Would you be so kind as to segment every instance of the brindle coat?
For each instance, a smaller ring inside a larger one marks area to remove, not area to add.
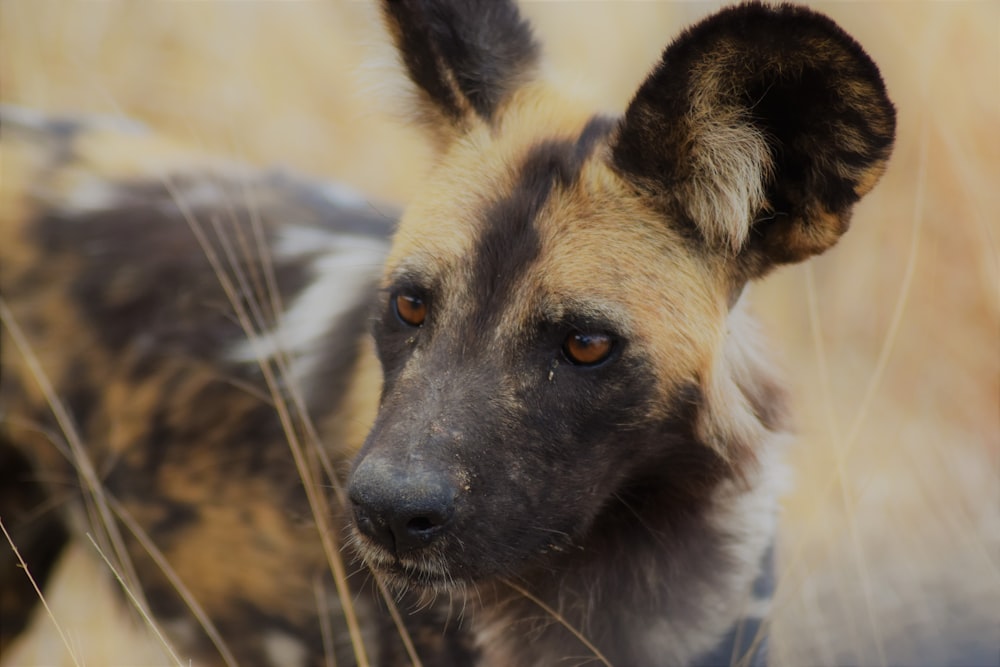
[[[5,112],[0,218],[3,344],[0,422],[4,468],[3,518],[40,575],[61,546],[64,519],[74,535],[92,531],[177,645],[200,663],[319,665],[331,651],[342,666],[366,654],[375,664],[406,664],[410,658],[374,582],[394,591],[423,664],[546,665],[606,661],[617,666],[760,662],[780,472],[780,442],[788,427],[780,387],[760,351],[741,296],[747,281],[830,248],[847,228],[853,204],[876,184],[892,148],[895,116],[876,67],[855,42],[828,19],[803,8],[752,4],[726,9],[684,32],[667,49],[620,119],[593,115],[541,76],[539,47],[514,5],[494,0],[385,1],[384,17],[412,86],[413,115],[430,130],[439,154],[420,193],[403,214],[389,243],[394,214],[334,188],[286,174],[256,171],[177,149],[138,129]],[[23,625],[29,596],[4,572],[3,627]],[[30,511],[43,497],[71,508],[59,518]]]

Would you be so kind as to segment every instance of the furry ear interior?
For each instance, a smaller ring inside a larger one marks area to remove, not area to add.
[[[658,65],[636,93],[612,140],[613,168],[674,217],[693,226],[708,245],[737,259],[739,279],[760,276],[775,264],[799,261],[830,248],[848,227],[852,205],[875,185],[891,152],[895,129],[895,112],[876,66],[859,45],[831,20],[808,9],[789,5],[769,6],[753,3],[728,8],[693,26],[667,47]]]
[[[417,121],[429,127],[440,143],[446,144],[479,121],[490,122],[511,93],[532,74],[538,63],[540,51],[529,26],[511,0],[383,0],[382,6],[385,22],[410,80],[415,85]]]

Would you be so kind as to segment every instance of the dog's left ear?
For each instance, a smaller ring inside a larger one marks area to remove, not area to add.
[[[658,65],[636,93],[612,140],[612,166],[660,209],[690,226],[712,249],[734,259],[737,282],[760,276],[776,264],[799,261],[830,248],[848,227],[852,205],[874,186],[884,169],[893,144],[896,116],[876,66],[859,45],[830,19],[802,7],[746,4],[726,9],[689,29],[666,49]]]
[[[415,87],[416,99],[412,107],[419,122],[427,127],[442,147],[470,130],[478,122],[490,123],[513,92],[533,76],[538,64],[540,51],[527,22],[521,17],[513,0],[383,0],[382,7],[386,25],[410,80]]]

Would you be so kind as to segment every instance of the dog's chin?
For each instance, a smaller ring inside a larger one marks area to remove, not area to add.
[[[447,593],[464,589],[473,582],[473,578],[465,574],[461,574],[451,567],[443,557],[430,554],[422,554],[398,557],[379,546],[371,544],[366,538],[355,534],[353,541],[355,550],[367,567],[389,587],[397,591],[405,591]]]
[[[548,569],[553,566],[552,557],[567,551],[568,540],[565,544],[550,541],[543,542],[530,553],[530,557],[515,562],[500,562],[487,558],[470,558],[467,552],[462,553],[467,558],[459,562],[450,561],[446,555],[434,547],[414,553],[397,556],[352,527],[350,541],[355,553],[375,575],[391,588],[398,591],[445,593],[454,593],[512,576],[512,572],[521,572],[539,566]]]
[[[450,593],[464,589],[467,584],[465,580],[454,578],[446,572],[413,565],[403,561],[398,561],[388,566],[382,565],[369,565],[374,570],[390,588],[402,592],[409,592]]]

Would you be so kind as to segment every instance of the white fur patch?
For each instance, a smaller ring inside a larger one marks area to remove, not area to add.
[[[76,125],[87,128],[108,130],[123,134],[148,134],[148,128],[143,124],[126,117],[96,114],[67,116],[61,117],[14,105],[0,104],[0,116],[2,120],[5,132],[14,131],[26,131],[44,133],[50,133],[58,123],[64,122],[67,126]]]
[[[325,198],[332,203],[340,207],[355,208],[365,208],[368,204],[368,200],[359,192],[343,184],[330,182],[322,184],[319,189]]]
[[[190,211],[205,208],[218,208],[233,204],[233,193],[222,184],[213,181],[213,176],[210,172],[197,180],[183,186],[178,186],[169,176],[164,178],[164,183],[170,183],[171,201],[167,206],[170,211],[174,210],[176,206],[180,206],[182,210]],[[228,177],[238,176],[239,172],[235,172]]]
[[[69,192],[62,203],[64,207],[70,210],[82,213],[91,213],[109,209],[121,202],[120,191],[113,183],[96,178],[89,178],[80,183]]]
[[[302,667],[306,665],[307,653],[305,645],[299,640],[283,632],[272,630],[266,632],[263,637],[263,643],[268,662],[275,667]]]
[[[368,288],[381,271],[388,245],[381,240],[355,235],[336,235],[305,227],[291,227],[284,229],[276,246],[276,259],[288,259],[308,253],[323,252],[311,265],[316,277],[295,299],[281,316],[279,324],[271,331],[242,342],[226,355],[232,361],[253,362],[285,356],[292,359],[292,376],[300,380],[313,362],[322,342],[340,318],[356,306],[360,292]]]

